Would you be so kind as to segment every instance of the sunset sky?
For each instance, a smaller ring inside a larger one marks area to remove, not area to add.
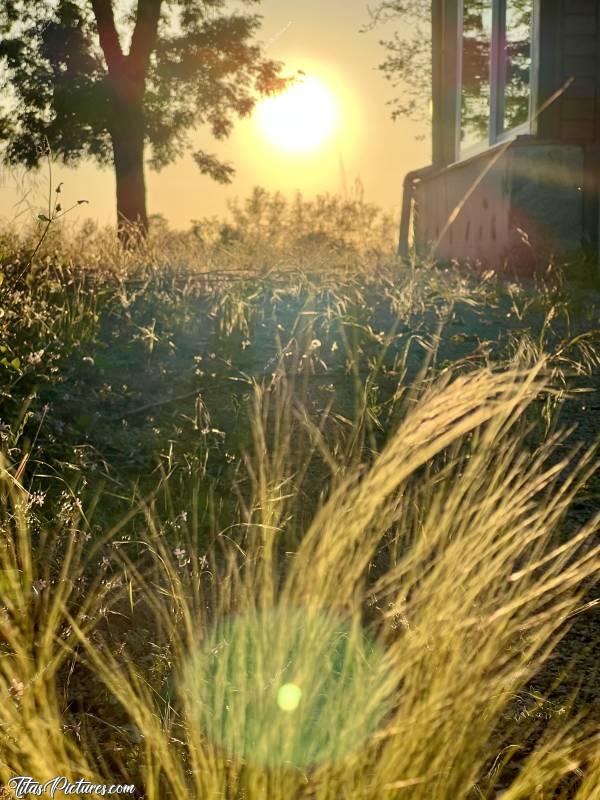
[[[270,57],[283,61],[289,71],[304,70],[318,93],[311,96],[307,88],[303,102],[323,98],[318,112],[325,131],[316,130],[312,149],[301,149],[273,131],[273,113],[265,124],[265,112],[238,123],[232,136],[225,142],[215,142],[206,131],[198,130],[193,139],[204,149],[232,162],[238,171],[232,185],[223,187],[200,175],[190,156],[157,173],[148,172],[148,212],[162,214],[175,227],[187,227],[191,219],[225,212],[228,199],[247,196],[255,185],[289,194],[298,189],[308,196],[324,191],[337,192],[349,191],[357,177],[363,182],[367,199],[399,214],[403,175],[409,170],[430,163],[429,132],[409,121],[392,122],[386,102],[394,91],[377,68],[385,56],[379,40],[393,34],[392,25],[362,34],[359,30],[370,20],[366,0],[297,0],[264,0],[260,7],[264,20],[261,37]],[[114,177],[109,169],[101,170],[90,162],[74,170],[58,165],[55,179],[64,181],[65,200],[86,198],[91,202],[79,216],[91,216],[103,223],[114,222]],[[33,180],[21,170],[13,174],[3,170],[0,179],[0,217],[10,221],[23,208],[16,205],[28,187],[33,187],[29,200],[43,203],[45,177],[42,172]],[[281,123],[281,112],[275,109],[275,126]],[[23,214],[18,221],[25,221],[32,214]],[[422,142],[415,138],[420,134],[427,135]],[[333,98],[333,107],[329,106],[327,98]]]

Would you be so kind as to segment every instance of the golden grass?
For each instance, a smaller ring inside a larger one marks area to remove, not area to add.
[[[545,732],[517,722],[510,708],[516,696],[543,667],[599,576],[598,517],[565,536],[563,522],[574,497],[596,469],[592,452],[564,455],[559,435],[537,445],[527,443],[532,404],[551,389],[545,359],[526,366],[516,358],[511,369],[482,369],[436,382],[414,403],[383,450],[368,464],[340,463],[329,450],[330,481],[316,512],[299,540],[292,522],[304,501],[297,488],[293,437],[267,428],[292,410],[293,395],[281,374],[269,392],[255,392],[254,451],[247,456],[253,496],[240,501],[238,531],[221,531],[207,560],[191,526],[185,549],[173,554],[160,528],[155,504],[146,504],[147,530],[142,561],[130,560],[131,543],[117,549],[122,579],[120,591],[91,580],[81,592],[77,583],[99,551],[88,552],[75,532],[63,552],[60,578],[41,588],[34,558],[51,557],[51,536],[34,545],[25,514],[26,494],[4,473],[3,610],[0,627],[4,653],[0,663],[1,768],[5,782],[14,773],[46,779],[58,774],[93,777],[108,783],[133,781],[144,798],[346,799],[391,797],[440,800],[501,795],[509,800],[560,797],[594,800],[598,786],[598,746],[585,721],[568,714],[552,720]],[[69,690],[68,674],[84,661],[127,718],[105,742],[92,726],[77,737],[64,729]],[[160,646],[167,680],[157,685],[141,653],[119,654],[112,649],[103,622],[110,613],[124,615],[126,626],[149,625],[148,649]],[[314,448],[328,448],[311,429]],[[264,414],[268,402],[279,414]]]
[[[511,313],[523,321],[529,304],[539,303],[546,315],[537,341],[518,334],[509,363],[495,364],[483,345],[468,359],[434,371],[443,325],[453,318],[455,305],[485,305],[494,293],[485,274],[476,288],[458,273],[396,267],[391,221],[361,198],[287,201],[259,190],[245,204],[234,206],[229,224],[206,219],[184,234],[171,231],[157,220],[150,239],[131,251],[117,247],[113,231],[85,228],[70,237],[52,226],[24,286],[19,271],[36,239],[6,234],[0,245],[7,276],[2,337],[11,358],[39,354],[49,339],[64,345],[65,355],[96,339],[102,313],[129,318],[136,301],[175,316],[183,311],[181,273],[250,273],[253,281],[226,280],[211,294],[209,314],[223,342],[249,336],[278,300],[277,270],[288,272],[282,303],[294,298],[301,310],[263,372],[272,377],[254,385],[248,452],[228,498],[208,497],[201,526],[199,490],[189,489],[186,520],[174,512],[168,495],[176,479],[171,472],[111,530],[94,531],[93,507],[82,509],[68,492],[66,519],[40,527],[28,491],[24,411],[13,429],[1,473],[0,614],[0,779],[29,774],[42,782],[59,775],[102,783],[136,783],[137,795],[151,800],[201,798],[228,800],[453,800],[501,797],[505,800],[596,800],[600,783],[600,748],[592,717],[576,705],[577,673],[566,676],[572,699],[560,708],[530,690],[576,618],[587,611],[599,574],[598,517],[576,526],[569,510],[596,470],[595,450],[570,452],[567,437],[555,432],[553,408],[566,389],[565,370],[588,372],[598,361],[590,336],[562,340],[550,359],[544,352],[554,316],[568,313],[554,288],[541,286],[532,301],[510,286]],[[354,383],[355,418],[310,410],[309,378],[324,364],[321,343],[333,328],[344,352],[347,383]],[[389,368],[398,384],[392,398],[379,401],[376,390],[398,326],[421,313],[439,320],[438,332],[410,333]],[[381,333],[369,308],[369,291],[383,294],[391,310],[391,329]],[[7,396],[36,374],[36,357],[9,369]],[[428,352],[412,386],[403,385],[413,341]],[[154,323],[138,328],[151,356],[156,337]],[[196,431],[209,426],[209,411],[198,398]],[[536,698],[530,715],[517,710],[523,696]],[[80,282],[77,268],[92,268]],[[178,530],[178,547],[167,532]],[[229,505],[225,523],[219,504]]]

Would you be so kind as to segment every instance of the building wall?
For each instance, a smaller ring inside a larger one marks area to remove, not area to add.
[[[415,190],[414,235],[417,250],[422,257],[430,256],[437,259],[477,260],[488,263],[508,250],[508,239],[510,210],[508,186],[508,160],[505,156],[494,162],[497,154],[488,151],[476,158],[455,164],[420,182]]]
[[[582,185],[584,169],[584,155],[582,146],[544,143],[525,137],[509,148],[495,148],[467,161],[457,163],[420,181],[415,190],[414,234],[417,250],[422,257],[475,262],[498,269],[509,263],[514,266],[528,265],[546,261],[554,255],[577,250],[582,245],[584,208]]]
[[[573,84],[539,117],[538,132],[541,137],[581,144],[591,144],[600,140],[600,113],[599,109],[600,87],[600,0],[540,0],[539,104],[541,105],[572,78]]]
[[[587,145],[600,142],[600,0],[535,0],[537,25],[537,68],[532,77],[532,90],[535,119],[532,132],[541,138]],[[460,114],[460,94],[457,90],[457,49],[460,36],[460,7],[463,0],[432,0],[433,38],[433,163],[437,168],[455,162],[457,150],[457,120]],[[572,85],[545,107],[549,100],[572,78]]]
[[[434,158],[435,172],[414,180],[413,236],[417,250],[422,257],[476,261],[497,268],[506,264],[535,263],[588,246],[600,246],[600,0],[537,0],[538,37],[537,70],[533,77],[532,92],[536,115],[531,136],[520,137],[508,148],[495,146],[472,158],[454,163],[451,154],[456,151],[457,94],[455,85],[458,0],[433,0],[434,28]],[[572,79],[569,89],[559,91]]]

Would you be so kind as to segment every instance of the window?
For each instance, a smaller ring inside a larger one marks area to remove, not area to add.
[[[461,119],[461,129],[460,133],[461,151],[468,150],[479,143],[486,140],[489,128],[491,93],[492,10],[492,0],[463,0],[462,42]]]
[[[533,63],[534,0],[461,0],[460,49],[460,115],[459,148],[462,157],[518,132],[528,132],[530,127],[531,76]]]
[[[501,105],[501,132],[505,132],[529,122],[530,90],[532,59],[533,0],[507,0],[505,6],[503,48],[501,56],[501,83],[499,89],[499,101]]]

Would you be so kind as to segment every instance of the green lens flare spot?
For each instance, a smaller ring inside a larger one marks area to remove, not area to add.
[[[287,606],[254,610],[220,620],[189,655],[178,689],[191,724],[229,758],[240,758],[253,765],[309,767],[339,761],[365,745],[380,727],[393,705],[394,682],[389,675],[389,662],[382,647],[366,633],[359,617],[344,618],[333,610]]]
[[[289,712],[295,711],[299,706],[302,696],[302,692],[299,686],[292,683],[287,683],[280,687],[277,696],[277,704],[282,711]]]

